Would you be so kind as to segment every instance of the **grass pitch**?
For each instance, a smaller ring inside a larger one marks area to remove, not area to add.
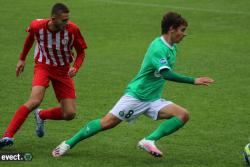
[[[204,1],[186,0],[171,1],[167,0],[78,0],[70,1],[65,1],[71,11],[71,20],[79,26],[88,45],[87,54],[84,64],[75,78],[77,92],[78,114],[76,119],[72,121],[46,121],[46,135],[42,139],[35,137],[35,123],[32,113],[15,137],[15,143],[13,147],[0,150],[0,153],[21,152],[32,152],[33,160],[29,162],[0,162],[1,166],[69,166],[115,167],[119,166],[168,167],[234,167],[245,166],[242,155],[243,148],[249,141],[249,129],[250,87],[249,67],[250,58],[249,37],[250,33],[249,12],[250,1],[246,0],[237,1],[231,0]],[[101,117],[107,113],[121,96],[128,82],[134,77],[138,70],[148,45],[155,37],[160,35],[160,23],[162,15],[168,11],[176,11],[182,14],[189,22],[188,35],[178,47],[176,71],[193,76],[209,76],[215,79],[216,83],[208,88],[168,82],[163,97],[172,101],[188,109],[191,115],[191,119],[186,126],[171,136],[161,139],[158,143],[159,148],[165,153],[165,158],[157,159],[135,148],[138,141],[158,126],[160,122],[154,122],[142,116],[134,125],[124,123],[112,130],[99,134],[94,137],[79,144],[66,155],[60,158],[56,159],[51,156],[51,150],[61,142],[75,133],[89,120]],[[25,71],[19,79],[15,78],[15,67],[26,36],[25,30],[32,19],[49,17],[51,7],[55,1],[9,0],[0,0],[1,5],[0,48],[1,61],[0,70],[0,132],[4,132],[16,109],[28,99],[30,93],[33,70],[33,49],[28,56]],[[53,92],[49,87],[41,107],[46,108],[58,105]]]

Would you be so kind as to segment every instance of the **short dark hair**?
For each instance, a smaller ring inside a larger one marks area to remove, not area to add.
[[[162,33],[163,34],[164,34],[168,32],[170,27],[173,26],[174,29],[175,27],[175,29],[182,25],[187,26],[188,26],[188,24],[186,20],[179,14],[174,12],[169,12],[167,13],[163,16],[161,23]]]
[[[61,13],[68,13],[71,11],[69,9],[65,4],[61,3],[56,3],[52,8],[51,12],[51,16],[60,14]]]

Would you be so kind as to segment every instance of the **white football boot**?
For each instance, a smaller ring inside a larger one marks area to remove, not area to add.
[[[145,138],[143,139],[140,141],[139,140],[137,147],[138,145],[138,148],[142,149],[151,154],[152,156],[157,157],[162,157],[163,155],[163,153],[156,147],[155,142],[156,141],[150,140],[146,140]]]
[[[52,156],[55,157],[59,157],[66,153],[70,148],[70,145],[66,144],[64,140],[62,143],[55,148],[52,152]]]

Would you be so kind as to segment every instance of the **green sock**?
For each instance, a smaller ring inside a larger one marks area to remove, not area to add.
[[[66,144],[70,145],[70,148],[74,147],[74,145],[75,145],[82,140],[92,136],[96,134],[100,131],[102,131],[101,122],[101,120],[99,119],[95,119],[97,120],[93,120],[89,122],[72,137],[66,141]]]
[[[156,140],[154,141],[158,140],[163,137],[172,133],[176,131],[184,125],[184,123],[180,118],[176,117],[172,117],[172,118],[161,123],[159,127],[153,132],[148,136],[144,139],[149,140]]]

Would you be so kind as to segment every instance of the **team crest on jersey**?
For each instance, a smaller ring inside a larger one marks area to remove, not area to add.
[[[119,114],[122,118],[124,115],[124,111],[120,111]]]
[[[61,41],[63,45],[67,45],[68,41],[67,39],[64,39]]]
[[[163,76],[156,70],[155,69],[154,76],[158,78]]]
[[[160,60],[160,64],[166,64],[167,62],[168,61],[164,58],[161,58]]]

